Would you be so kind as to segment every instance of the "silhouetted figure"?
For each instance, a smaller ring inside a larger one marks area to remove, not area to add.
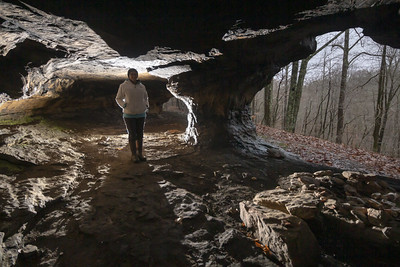
[[[119,87],[118,92],[116,97],[116,101],[123,110],[123,117],[129,137],[129,143],[132,156],[131,160],[137,163],[141,161],[146,161],[146,159],[143,155],[143,134],[146,115],[149,105],[147,92],[145,87],[138,79],[138,71],[135,69],[128,69],[128,79],[123,82]]]

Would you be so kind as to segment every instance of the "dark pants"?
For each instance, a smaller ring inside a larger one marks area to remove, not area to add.
[[[124,118],[124,120],[129,137],[129,143],[132,154],[132,155],[136,155],[136,140],[138,145],[137,149],[140,156],[142,155],[143,145],[143,134],[145,122],[145,118],[144,117],[142,118]]]

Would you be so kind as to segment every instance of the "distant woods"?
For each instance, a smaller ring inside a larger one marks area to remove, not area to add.
[[[400,158],[400,54],[399,50],[373,42],[370,38],[364,37],[359,29],[351,29],[342,32],[328,34],[318,38],[318,49],[308,57],[300,61],[293,62],[281,70],[274,78],[273,82],[266,85],[255,97],[251,106],[254,122],[292,132],[313,136],[359,148],[382,153]]]

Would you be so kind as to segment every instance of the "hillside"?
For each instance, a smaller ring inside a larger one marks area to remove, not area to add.
[[[257,132],[259,136],[280,147],[287,151],[297,155],[304,160],[310,162],[318,164],[322,164],[343,169],[349,169],[369,173],[373,173],[398,179],[400,179],[400,158],[394,158],[371,152],[360,149],[353,148],[338,144],[314,137],[297,134],[289,133],[282,130],[272,128],[261,125],[257,125]]]

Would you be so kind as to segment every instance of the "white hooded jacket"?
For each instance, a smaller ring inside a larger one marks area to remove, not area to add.
[[[118,92],[116,97],[116,101],[121,108],[123,108],[123,113],[126,114],[132,114],[132,115],[145,113],[149,106],[148,95],[145,86],[139,81],[135,84],[129,80],[125,80],[119,87]]]

